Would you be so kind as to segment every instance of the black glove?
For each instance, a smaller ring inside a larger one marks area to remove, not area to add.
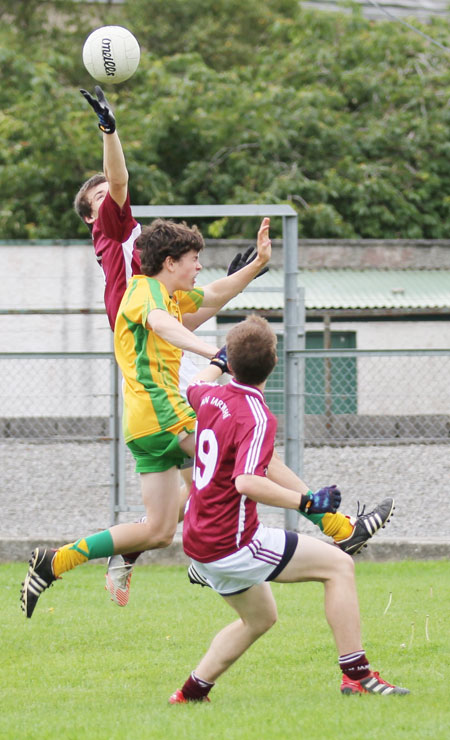
[[[256,257],[257,253],[254,247],[250,247],[243,253],[245,254],[237,253],[228,266],[227,274],[228,276],[238,271],[244,267],[250,264]],[[269,269],[269,267],[265,267],[254,277],[256,278],[261,276],[266,273]],[[254,254],[250,253],[254,252]]]
[[[97,98],[93,97],[89,92],[83,89],[80,90],[81,94],[84,96],[99,118],[99,127],[102,132],[106,134],[110,134],[114,133],[116,126],[115,118],[102,90],[101,86],[95,86],[95,91]]]
[[[333,486],[321,488],[320,490],[315,493],[309,492],[306,494],[302,494],[299,510],[303,513],[310,514],[335,513],[339,507],[341,502],[341,492],[334,484]]]
[[[216,354],[212,360],[211,360],[210,364],[214,365],[220,368],[223,373],[231,373],[227,363],[227,358],[226,345],[224,345]]]

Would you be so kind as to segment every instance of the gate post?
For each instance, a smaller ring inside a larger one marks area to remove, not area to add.
[[[117,523],[118,519],[120,491],[120,459],[119,418],[119,375],[118,368],[115,361],[114,353],[112,353],[110,361],[110,416],[109,423],[110,445],[110,522],[111,526]]]
[[[284,435],[285,453],[285,463],[293,472],[302,478],[303,469],[304,436],[303,432],[304,420],[303,416],[304,380],[304,373],[300,363],[304,364],[304,360],[300,358],[299,351],[305,348],[305,329],[304,288],[299,289],[297,284],[298,272],[298,220],[296,216],[283,216],[284,287],[285,298],[284,321],[285,347],[284,353],[285,381],[284,387],[285,425]],[[285,529],[296,529],[299,514],[293,510],[285,509]]]

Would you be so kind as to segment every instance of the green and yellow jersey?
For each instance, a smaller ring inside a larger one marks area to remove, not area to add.
[[[136,275],[131,278],[120,305],[115,325],[114,336],[115,355],[124,377],[124,407],[123,426],[125,442],[162,431],[169,430],[176,434],[182,431],[186,422],[195,419],[195,413],[179,392],[179,373],[182,351],[153,332],[147,324],[147,319],[151,310],[162,309],[181,322],[183,313],[195,313],[202,305],[204,293],[200,288],[189,291],[175,291],[171,297],[166,288],[159,280],[143,275]]]

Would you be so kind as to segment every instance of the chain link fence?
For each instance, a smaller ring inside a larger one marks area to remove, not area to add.
[[[269,406],[278,419],[278,442],[283,443],[286,403],[299,403],[301,410],[301,438],[306,446],[334,445],[450,443],[450,350],[433,349],[407,350],[307,349],[299,352],[299,371],[303,378],[303,390],[299,400],[285,387],[283,334],[278,334],[278,362],[266,385],[265,395]],[[225,340],[225,333],[207,337],[222,345]],[[201,365],[201,360],[192,356],[193,360]]]
[[[48,441],[56,438],[60,441],[101,441],[110,439],[112,417],[115,413],[114,398],[116,385],[114,356],[110,353],[0,353],[0,439],[29,439]]]
[[[31,535],[44,539],[50,535],[71,540],[78,531],[103,529],[113,518],[118,478],[117,453],[119,446],[118,376],[113,353],[91,353],[0,353],[0,468],[2,472],[0,534],[2,538],[23,538]]]
[[[20,519],[24,491],[29,492],[27,503],[34,510],[35,523],[39,522],[42,502],[46,501],[56,520],[63,509],[72,507],[75,515],[78,501],[90,490],[88,522],[92,529],[102,529],[108,521],[118,521],[119,513],[141,510],[139,485],[132,458],[121,439],[120,377],[112,353],[0,353],[0,451],[4,497],[2,504],[6,521]],[[279,443],[283,441],[285,408],[287,403],[299,403],[304,412],[300,415],[301,434],[305,447],[431,444],[446,445],[450,444],[450,350],[402,350],[392,351],[336,350],[305,350],[299,353],[303,392],[299,399],[287,396],[284,381],[284,357],[280,335],[278,365],[267,383],[266,398],[279,423]],[[201,333],[219,345],[223,344],[225,331]],[[192,355],[198,367],[206,362]]]
[[[450,369],[450,350],[306,350],[302,355],[304,376],[303,417],[303,435],[306,445],[410,444],[450,443],[450,385],[447,380]]]

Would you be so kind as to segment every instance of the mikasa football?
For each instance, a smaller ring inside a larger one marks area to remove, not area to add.
[[[119,26],[104,26],[93,31],[87,38],[83,47],[82,56],[84,65],[92,77],[102,83],[118,84],[130,78],[137,69],[140,58],[140,47],[134,35],[126,28]]]

